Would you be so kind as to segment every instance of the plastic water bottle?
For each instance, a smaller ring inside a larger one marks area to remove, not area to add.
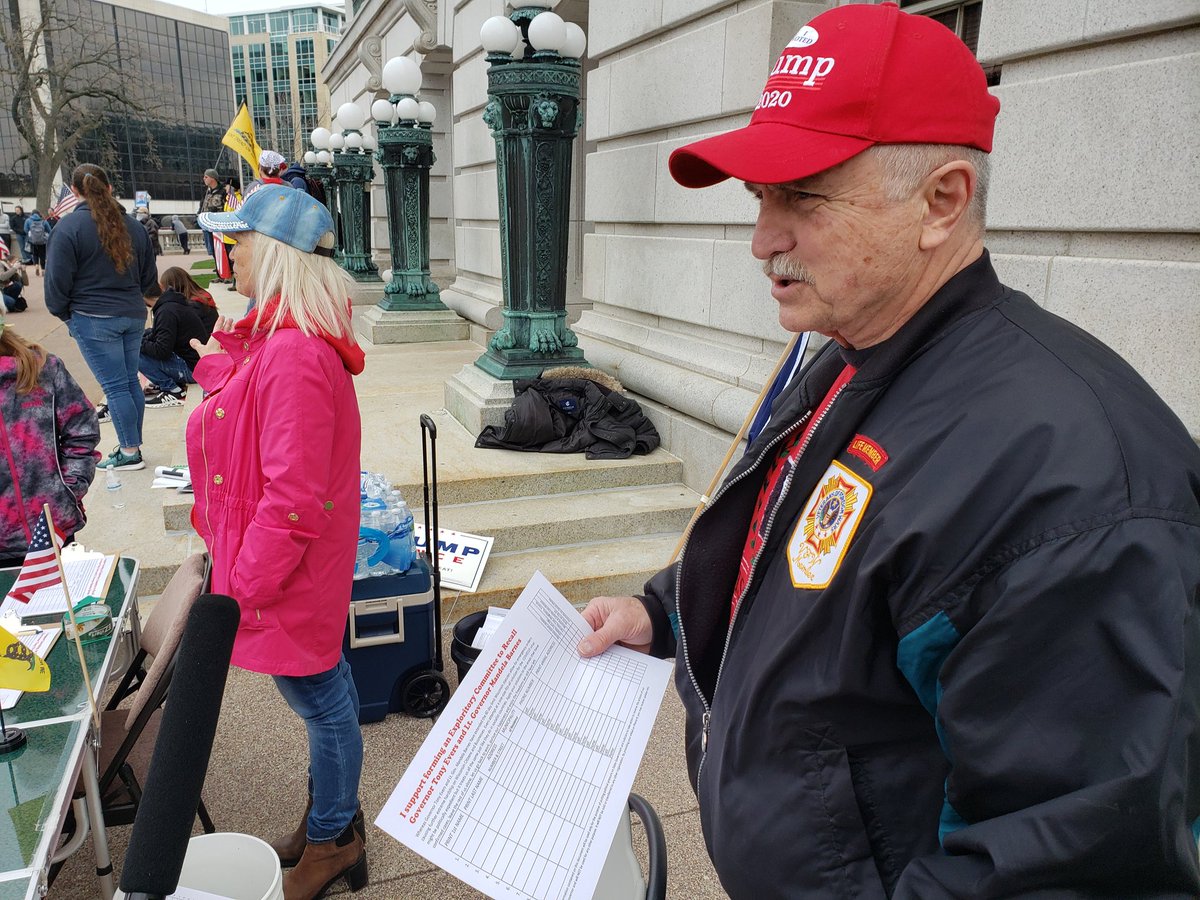
[[[415,543],[413,529],[414,518],[406,503],[403,499],[399,499],[394,509],[396,523],[390,534],[389,552],[388,561],[400,572],[406,571],[412,566],[415,555]]]
[[[116,471],[111,467],[106,469],[105,483],[106,489],[109,493],[112,504],[113,510],[123,510],[126,505],[123,497],[121,493],[122,483]]]

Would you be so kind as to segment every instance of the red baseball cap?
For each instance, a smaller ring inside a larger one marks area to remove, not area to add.
[[[999,100],[988,92],[984,72],[966,45],[949,29],[929,17],[903,13],[895,3],[842,5],[823,13],[801,28],[781,54],[748,126],[681,147],[671,154],[668,165],[675,180],[685,187],[704,188],[731,177],[754,183],[777,184],[805,178],[839,164],[875,144],[926,143],[968,145],[990,153]]]

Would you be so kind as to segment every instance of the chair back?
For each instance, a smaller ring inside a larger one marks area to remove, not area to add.
[[[173,664],[174,660],[189,612],[196,600],[207,588],[211,570],[210,560],[206,553],[196,553],[186,559],[176,571],[148,616],[142,632],[142,647],[154,660],[139,685],[126,718],[126,728],[131,729],[147,703],[156,696],[156,687]]]

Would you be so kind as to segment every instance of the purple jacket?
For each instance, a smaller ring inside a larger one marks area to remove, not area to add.
[[[82,501],[93,479],[99,454],[94,450],[100,439],[97,416],[91,403],[59,359],[48,353],[36,387],[30,394],[18,395],[16,359],[0,355],[0,557],[23,555],[31,538],[31,524],[48,502],[56,529],[67,536],[78,531],[87,523]]]

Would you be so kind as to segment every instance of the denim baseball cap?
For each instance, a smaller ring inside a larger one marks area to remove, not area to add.
[[[220,213],[201,213],[197,218],[198,225],[205,231],[231,234],[249,231],[259,232],[303,251],[326,256],[333,256],[332,248],[317,246],[322,237],[333,231],[332,217],[325,206],[306,192],[287,185],[263,185],[252,193],[237,211]]]

